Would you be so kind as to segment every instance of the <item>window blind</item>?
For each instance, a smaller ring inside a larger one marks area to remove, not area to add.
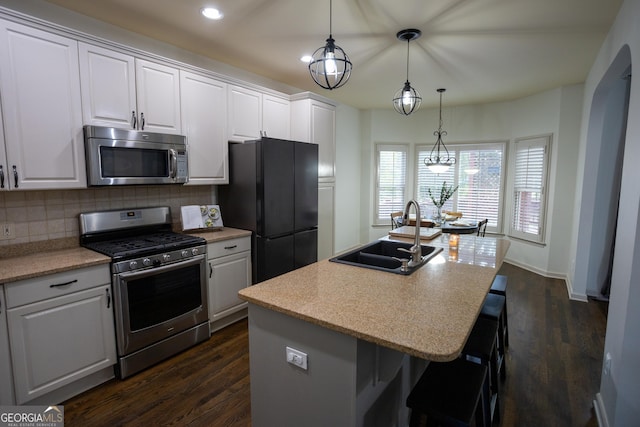
[[[428,187],[439,194],[443,181],[450,185],[458,186],[458,190],[445,204],[442,210],[459,211],[463,213],[463,218],[475,221],[487,218],[488,222],[487,228],[495,231],[499,229],[502,198],[502,189],[504,177],[504,159],[505,143],[488,143],[486,144],[467,144],[451,145],[447,147],[452,157],[457,159],[456,164],[443,174],[436,174],[430,171],[424,164],[424,159],[430,155],[431,146],[418,146],[417,151],[417,193],[420,206],[429,217],[435,213],[435,207],[428,195]]]
[[[541,137],[539,138],[521,139],[515,141],[514,190],[514,196],[511,226],[511,234],[515,237],[537,242],[543,242],[543,232],[545,205],[545,194],[548,144],[550,137]]]
[[[404,145],[376,145],[377,163],[377,171],[376,208],[375,223],[390,223],[391,217],[391,213],[403,210],[407,201],[406,194],[407,157],[408,148]]]

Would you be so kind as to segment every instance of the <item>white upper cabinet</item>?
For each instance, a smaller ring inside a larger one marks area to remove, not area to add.
[[[233,141],[242,141],[259,139],[263,134],[271,138],[290,139],[290,104],[288,100],[243,87],[230,85],[229,89],[228,110],[228,127],[229,139]]]
[[[78,71],[78,46],[76,41],[12,22],[0,21],[0,91],[2,102],[5,141],[0,150],[6,153],[6,164],[1,156],[5,188],[18,189],[79,188],[86,187],[79,76]]]
[[[84,43],[79,43],[81,86],[84,124],[128,129],[132,128],[136,110],[135,70],[134,57]]]
[[[330,181],[335,179],[335,112],[336,108],[334,105],[314,99],[309,98],[307,94],[303,94],[291,102],[291,135],[292,139],[306,142],[314,143],[319,145],[319,179],[322,181]]]
[[[176,134],[181,134],[179,69],[140,59],[114,51],[80,42],[79,47],[84,124]]]
[[[261,135],[262,125],[262,93],[239,86],[229,85],[228,112],[228,129],[229,139],[233,141],[242,141],[259,139]]]
[[[182,129],[187,138],[188,149],[189,177],[188,185],[200,185],[223,184],[228,183],[228,145],[226,133],[227,87],[225,83],[203,76],[181,70],[180,76]]]
[[[269,137],[284,139],[291,139],[290,122],[290,102],[286,99],[280,98],[272,95],[264,94],[263,97],[263,113],[262,126],[264,134]]]
[[[136,59],[136,73],[137,101],[139,116],[139,129],[157,132],[181,134],[179,70],[171,67],[143,60]]]

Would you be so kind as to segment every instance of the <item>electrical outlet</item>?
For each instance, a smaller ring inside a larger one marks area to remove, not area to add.
[[[6,240],[13,239],[15,238],[14,229],[14,224],[10,223],[3,223],[0,229],[0,240]]]
[[[286,358],[287,362],[304,370],[307,370],[307,354],[295,349],[286,346]]]

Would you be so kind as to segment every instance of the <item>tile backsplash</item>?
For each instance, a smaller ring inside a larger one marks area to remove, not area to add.
[[[4,246],[68,238],[79,238],[78,213],[101,210],[161,206],[170,206],[174,230],[180,230],[180,206],[195,204],[211,204],[216,202],[215,186],[178,186],[168,185],[163,186],[110,187],[90,189],[33,191],[14,191],[0,192],[0,224],[10,224],[13,229],[13,239],[0,240],[0,247]]]

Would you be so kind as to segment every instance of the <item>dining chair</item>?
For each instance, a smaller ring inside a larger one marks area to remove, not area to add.
[[[402,211],[396,211],[398,212],[393,212],[390,214],[391,218],[391,221],[392,229],[394,229],[404,225],[403,220],[403,216],[404,212]]]
[[[485,232],[488,221],[488,219],[485,219],[478,222],[477,236],[485,237]]]
[[[443,211],[444,214],[448,216],[458,218],[458,219],[462,217],[463,215],[463,213],[462,212],[448,211]]]

